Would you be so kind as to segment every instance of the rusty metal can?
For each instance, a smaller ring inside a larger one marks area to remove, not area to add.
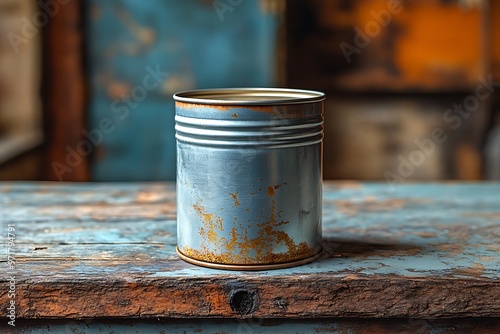
[[[321,250],[323,103],[325,96],[322,92],[288,89],[244,88],[185,91],[175,94],[176,111],[175,122],[177,148],[177,253],[184,261],[212,268],[243,270],[263,270],[289,267],[309,262],[315,259]]]

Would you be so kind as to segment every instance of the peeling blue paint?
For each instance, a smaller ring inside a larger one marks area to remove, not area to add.
[[[347,273],[369,277],[382,276],[488,279],[500,280],[500,183],[450,184],[416,184],[400,185],[390,192],[385,184],[355,184],[353,188],[327,183],[324,188],[323,232],[325,248],[323,256],[313,263],[293,268],[263,272],[257,275],[271,277],[328,273],[336,277],[343,277]],[[16,222],[19,229],[19,256],[30,257],[44,254],[43,250],[36,253],[32,250],[37,244],[50,246],[47,258],[62,256],[75,259],[89,258],[93,255],[104,258],[112,256],[116,257],[145,259],[140,267],[128,267],[129,272],[148,273],[150,278],[223,274],[231,275],[236,273],[193,266],[178,260],[175,252],[176,232],[174,188],[172,184],[82,184],[57,187],[51,184],[4,183],[0,185],[0,202],[10,208],[2,212],[3,222]],[[61,268],[59,274],[78,271],[83,279],[93,277],[96,271],[102,271],[102,264],[83,261],[74,267]],[[250,272],[237,272],[238,276],[251,277],[258,274]],[[24,266],[29,273],[29,262]]]

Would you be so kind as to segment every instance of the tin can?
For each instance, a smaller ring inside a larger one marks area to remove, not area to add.
[[[184,260],[194,264],[215,268],[241,270],[263,270],[289,267],[309,262],[317,258],[321,248],[323,103],[325,96],[322,92],[287,89],[244,88],[185,91],[174,95],[176,112],[175,123],[177,150],[177,253]]]

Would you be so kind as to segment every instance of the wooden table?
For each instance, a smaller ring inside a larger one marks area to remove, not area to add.
[[[324,188],[324,252],[320,259],[310,264],[288,269],[258,272],[231,272],[194,266],[179,259],[175,254],[176,234],[175,185],[170,183],[69,184],[65,183],[0,183],[1,248],[7,249],[9,224],[16,241],[11,245],[12,269],[8,266],[6,251],[1,259],[0,286],[0,333],[15,329],[6,324],[10,300],[15,302],[16,329],[31,333],[70,332],[102,333],[157,332],[174,333],[188,331],[259,333],[311,332],[320,333],[425,333],[432,329],[434,333],[500,333],[500,183],[466,183],[406,184],[392,188],[384,184],[345,182],[326,182]],[[10,277],[15,279],[15,297],[9,299]],[[204,318],[187,322],[185,318]]]

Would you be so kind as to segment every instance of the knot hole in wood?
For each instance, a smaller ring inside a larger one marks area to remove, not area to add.
[[[256,310],[258,302],[258,295],[256,291],[252,290],[238,289],[239,290],[234,290],[230,292],[229,299],[229,303],[232,310],[239,315],[247,315],[252,313]]]

